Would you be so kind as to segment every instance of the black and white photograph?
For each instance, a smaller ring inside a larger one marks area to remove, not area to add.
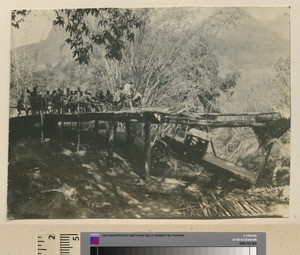
[[[277,218],[289,217],[290,185],[290,129],[291,109],[290,54],[290,7],[159,7],[153,8],[97,8],[41,10],[19,9],[11,11],[11,41],[10,64],[9,121],[7,215],[8,220],[29,219],[195,219]]]

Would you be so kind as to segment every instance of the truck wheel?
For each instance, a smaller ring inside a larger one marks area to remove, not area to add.
[[[153,159],[160,160],[166,157],[169,153],[169,149],[166,143],[162,141],[158,141],[152,146],[151,151],[152,155],[151,155]]]

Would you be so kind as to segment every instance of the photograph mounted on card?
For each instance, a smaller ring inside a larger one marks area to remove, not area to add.
[[[11,15],[11,38],[9,140],[7,219],[64,219],[77,218],[160,219],[214,219],[288,217],[290,171],[290,9],[285,7],[177,7],[173,8],[106,8],[39,10],[12,10]]]

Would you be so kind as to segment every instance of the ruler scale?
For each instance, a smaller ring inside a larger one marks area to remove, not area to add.
[[[55,234],[41,234],[37,236],[37,255],[52,255],[56,254],[56,243]]]
[[[79,255],[80,253],[80,235],[78,234],[38,234],[37,237],[37,255]]]
[[[80,239],[79,234],[60,234],[60,255],[79,255],[80,253]]]

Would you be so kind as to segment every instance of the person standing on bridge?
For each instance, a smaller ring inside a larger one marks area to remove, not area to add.
[[[26,89],[26,93],[24,99],[24,106],[26,110],[26,115],[28,115],[31,110],[30,97],[30,90],[28,89]]]
[[[142,106],[142,94],[138,92],[139,93],[136,93],[132,100],[133,107],[141,108]]]
[[[38,110],[38,96],[37,87],[34,87],[32,92],[30,92],[30,98],[31,110],[32,114],[37,114]]]
[[[121,98],[122,90],[120,89],[118,90],[117,90],[113,97],[113,110],[115,111],[119,111],[121,109],[122,105]]]
[[[78,101],[78,91],[76,90],[74,90],[73,95],[70,95],[69,104],[69,108],[70,106],[71,113],[76,113],[77,109]]]
[[[71,91],[70,92],[70,88],[67,88],[66,90],[66,94],[65,95],[67,99],[68,97],[69,96]]]
[[[78,92],[79,94],[79,112],[85,112],[85,103],[83,91],[80,90],[80,87]]]
[[[94,102],[91,98],[91,92],[87,90],[86,89],[84,96],[83,94],[81,98],[83,105],[84,103],[84,112],[92,112],[92,103],[94,103]]]
[[[63,106],[64,95],[63,91],[59,88],[57,91],[55,99],[56,101],[58,115],[59,114],[62,112]]]
[[[105,102],[106,101],[103,90],[102,89],[98,91],[97,91],[94,98],[95,102],[95,111],[98,112],[102,112],[106,111],[106,107]]]
[[[44,113],[45,104],[43,95],[40,93],[38,93],[37,102],[37,114],[41,114],[42,111]]]
[[[71,104],[73,96],[73,91],[71,90],[70,89],[69,94],[66,99],[65,111],[66,113],[70,113],[71,112],[72,114],[72,106]]]
[[[114,97],[110,90],[108,89],[106,92],[105,98],[106,100],[106,108],[108,111],[112,111],[113,109],[113,99]]]
[[[24,93],[23,93],[19,96],[21,97],[17,100],[17,104],[18,116],[20,116],[23,110],[24,112],[25,110],[27,116],[28,114],[26,110],[24,102]]]
[[[44,96],[44,103],[45,101],[44,111],[45,113],[49,113],[50,112],[51,100],[50,90],[47,90],[45,95]]]
[[[123,103],[123,108],[132,110],[132,100],[135,90],[134,91],[134,86],[128,83],[126,83],[123,88],[122,93],[121,99]]]
[[[52,108],[51,106],[51,112],[54,113],[56,112],[56,99],[55,99],[57,91],[55,90],[53,90],[51,94],[51,104]]]

